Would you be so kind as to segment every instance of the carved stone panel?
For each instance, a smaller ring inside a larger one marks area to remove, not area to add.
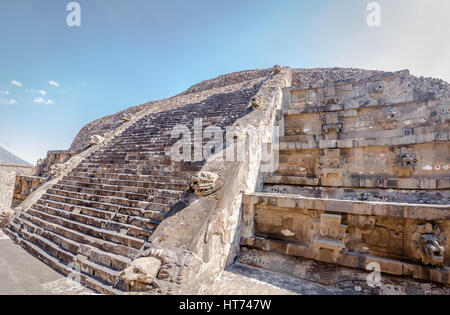
[[[330,262],[335,262],[339,257],[341,252],[345,250],[345,245],[346,231],[348,226],[340,223],[342,219],[341,215],[326,214],[322,214],[320,220],[321,221],[313,221],[314,237],[313,247],[314,257],[321,260],[330,260]]]

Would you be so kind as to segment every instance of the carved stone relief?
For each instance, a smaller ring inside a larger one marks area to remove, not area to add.
[[[192,189],[194,189],[196,195],[202,196],[206,196],[211,194],[215,192],[219,189],[221,185],[219,181],[219,177],[216,173],[202,171],[196,174],[192,177],[191,184]]]
[[[413,235],[415,250],[414,254],[417,259],[421,261],[425,265],[442,266],[444,261],[444,248],[441,243],[441,236],[440,238],[441,231],[438,225],[433,225],[430,223],[425,223],[427,224],[418,225],[416,230]]]
[[[322,214],[320,220],[321,221],[313,221],[312,225],[314,232],[314,238],[313,245],[314,257],[332,261],[336,261],[342,251],[346,248],[345,245],[346,232],[348,225],[341,224],[342,219],[341,215]]]

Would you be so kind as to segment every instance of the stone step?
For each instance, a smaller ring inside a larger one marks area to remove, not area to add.
[[[51,188],[47,190],[47,194],[51,195],[55,195],[64,197],[68,197],[73,199],[98,202],[117,205],[120,206],[124,206],[132,208],[136,208],[150,210],[155,210],[163,212],[169,211],[173,203],[166,204],[148,201],[135,200],[131,200],[126,198],[122,198],[111,196],[107,196],[77,192],[61,190],[55,188]],[[46,198],[47,199],[53,199],[51,198]]]
[[[99,160],[95,161],[84,161],[78,165],[81,167],[85,168],[94,167],[119,168],[125,169],[126,168],[152,168],[161,170],[167,172],[171,172],[188,171],[195,172],[199,171],[204,163],[203,161],[197,162],[186,162],[182,164],[178,162],[173,162],[165,161],[167,162],[155,161],[126,161],[122,160],[118,161],[108,161]]]
[[[134,218],[131,216],[121,216],[113,215],[111,219],[104,219],[94,216],[68,211],[39,204],[34,204],[31,209],[43,212],[70,220],[94,226],[100,228],[117,232],[128,230],[128,235],[146,239],[151,236],[152,233],[159,223],[158,221],[151,220],[140,218]],[[131,224],[127,223],[131,221]]]
[[[60,180],[57,184],[63,185],[67,185],[76,187],[96,189],[104,190],[109,191],[116,191],[125,193],[129,193],[148,194],[154,196],[158,196],[175,198],[177,199],[183,195],[184,191],[167,189],[149,188],[131,186],[113,185],[92,183],[72,181],[70,180]]]
[[[112,146],[104,147],[102,151],[98,151],[97,153],[91,156],[100,157],[99,153],[114,156],[125,155],[137,152],[136,153],[136,156],[141,156],[145,158],[151,158],[155,155],[161,155],[161,158],[167,158],[171,156],[165,152],[170,152],[170,147],[174,145],[179,139],[167,137],[166,139],[150,140],[132,140],[122,141],[117,143]],[[200,143],[205,144],[211,139],[205,138],[191,138],[190,143],[191,146],[196,143]],[[225,136],[226,130],[223,130],[223,136]],[[136,150],[137,147],[141,150]]]
[[[149,188],[165,189],[183,191],[190,189],[190,184],[179,184],[159,182],[134,181],[126,180],[120,180],[99,178],[85,177],[81,177],[68,175],[63,178],[63,180],[73,181],[87,183],[102,184],[122,186],[127,186]]]
[[[91,236],[95,238],[102,239],[110,242],[132,247],[136,249],[140,249],[145,242],[145,240],[116,232],[108,230],[104,230],[93,226],[66,219],[56,216],[31,208],[27,212],[28,214],[36,217],[46,221],[52,223],[80,232],[83,234]]]
[[[163,149],[167,144],[174,143],[178,138],[171,138],[169,134],[168,136],[166,136],[155,138],[144,138],[140,139],[134,138],[122,138],[108,146],[102,148],[103,152],[126,151],[126,152],[130,151],[134,151],[136,147],[143,149],[142,151],[139,150],[139,152],[151,151],[157,151]],[[123,148],[123,150],[119,149]]]
[[[29,221],[23,220],[22,223],[30,232],[43,237],[59,246],[66,251],[69,251],[73,256],[81,254],[87,257],[92,261],[96,263],[101,264],[116,271],[120,271],[126,268],[131,261],[131,259],[126,257],[103,251],[97,248],[91,246],[78,243],[70,239],[52,232],[48,230],[44,230]]]
[[[168,182],[178,184],[189,184],[191,177],[187,177],[183,178],[170,176],[146,175],[141,175],[135,174],[137,175],[126,174],[104,173],[91,172],[87,172],[71,171],[71,175],[79,177],[84,177],[101,178],[121,180],[140,181]]]
[[[106,267],[102,265],[89,260],[88,258],[82,255],[77,255],[75,262],[79,267],[82,272],[95,278],[99,279],[109,285],[114,286],[119,280],[120,271],[116,271]]]
[[[114,211],[104,210],[96,208],[76,205],[64,202],[41,198],[35,203],[36,205],[49,206],[60,209],[72,212],[77,212],[92,216],[109,220],[114,220],[120,222],[124,222],[128,223],[132,220],[138,219],[142,219],[143,221],[148,220],[152,222],[158,223],[166,217],[166,213],[161,212],[157,211],[137,209],[133,208],[121,207],[119,211]]]
[[[147,168],[135,166],[131,166],[127,168],[100,167],[97,164],[97,167],[93,167],[85,168],[78,166],[72,170],[75,172],[80,172],[100,174],[128,175],[135,176],[135,175],[144,176],[174,177],[186,179],[189,179],[193,176],[194,172],[190,171],[169,171],[169,172],[159,169],[151,167]]]
[[[25,229],[20,229],[20,236],[26,240],[34,244],[47,253],[66,264],[69,264],[73,262],[75,255],[74,255],[60,246],[47,239],[46,238],[34,233],[34,228],[25,224],[24,225]]]
[[[42,197],[41,199],[47,201],[55,201],[61,203],[69,204],[75,206],[87,207],[97,209],[118,213],[136,216],[143,217],[149,217],[153,218],[161,215],[161,214],[165,216],[167,212],[162,211],[155,209],[144,209],[132,207],[123,206],[115,204],[85,200],[46,193]]]
[[[111,241],[93,237],[78,231],[45,220],[27,213],[22,212],[18,220],[21,226],[24,220],[25,221],[29,222],[42,229],[56,234],[67,238],[71,240],[80,244],[89,246],[94,247],[105,252],[109,252],[118,255],[126,257],[131,259],[135,257],[139,250],[132,247],[128,247]]]
[[[113,190],[105,190],[92,188],[88,188],[69,185],[55,184],[53,189],[61,190],[69,192],[77,192],[82,193],[99,196],[108,196],[131,200],[140,201],[145,201],[157,203],[162,204],[174,204],[178,202],[179,198],[151,195],[141,194],[129,192],[125,192]]]

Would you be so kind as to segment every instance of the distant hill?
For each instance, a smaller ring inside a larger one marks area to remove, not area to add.
[[[31,164],[25,161],[6,150],[0,146],[0,163],[11,164],[27,165],[31,165]]]

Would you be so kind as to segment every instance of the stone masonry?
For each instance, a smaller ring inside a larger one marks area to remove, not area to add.
[[[11,203],[13,199],[13,192],[14,194],[16,176],[31,174],[33,173],[34,169],[32,166],[21,165],[7,164],[0,164],[0,210],[4,210],[11,207]]]
[[[450,192],[449,164],[450,104],[448,84],[414,78],[407,70],[394,73],[378,73],[368,77],[343,80],[321,81],[285,88],[283,106],[278,115],[278,123],[283,129],[281,133],[279,163],[274,172],[261,174],[261,185],[258,192],[244,195],[243,223],[241,239],[242,251],[241,261],[256,266],[270,268],[289,256],[363,269],[376,262],[382,273],[450,284],[449,202]],[[278,253],[277,258],[267,265],[262,265],[260,256],[255,256],[255,251]],[[283,270],[289,274],[294,275],[294,270]]]
[[[426,281],[442,287],[434,293],[448,292],[450,269],[449,153],[449,84],[439,80],[413,77],[408,71],[390,73],[352,69],[293,69],[277,66],[270,69],[242,71],[199,83],[185,92],[165,100],[150,102],[92,122],[80,130],[69,151],[52,151],[36,168],[35,177],[17,177],[17,211],[4,228],[5,233],[29,252],[62,274],[78,274],[81,283],[100,293],[113,294],[204,294],[221,272],[236,261],[242,266],[256,267],[263,276],[264,270],[283,273],[285,278],[305,279],[332,286],[351,282],[358,270],[367,270],[367,266],[376,263],[387,277],[403,277],[411,289],[417,287],[414,281]],[[193,136],[183,143],[192,149],[189,159],[174,160],[171,149],[181,139],[171,134],[187,129]],[[210,130],[230,130],[222,146],[214,148],[209,158],[198,158],[198,152],[220,138]],[[253,147],[244,146],[242,157],[232,160],[220,160],[221,156],[235,156],[240,143],[248,144],[253,140]]]

